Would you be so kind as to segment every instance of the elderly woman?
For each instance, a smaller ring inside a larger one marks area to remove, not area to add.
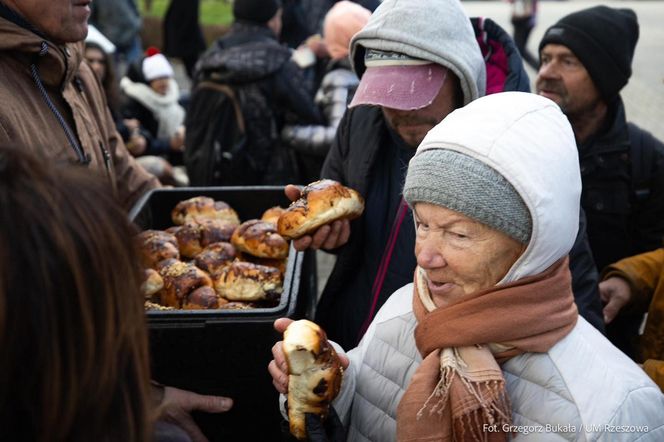
[[[531,94],[505,93],[483,97],[449,115],[426,136],[410,163],[402,195],[414,210],[417,234],[415,251],[418,263],[413,282],[394,293],[379,312],[359,346],[348,353],[349,361],[335,408],[348,430],[348,440],[399,441],[480,440],[664,440],[664,396],[640,369],[576,313],[566,258],[576,235],[581,185],[575,140],[569,124],[554,102]],[[281,346],[276,344],[270,370],[278,391],[288,391]],[[282,331],[288,322],[280,319],[274,326]]]

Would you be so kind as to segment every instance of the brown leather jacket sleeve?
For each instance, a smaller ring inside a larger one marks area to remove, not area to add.
[[[656,250],[637,255],[623,259],[607,267],[603,273],[602,279],[606,279],[613,276],[618,276],[628,280],[634,291],[634,296],[631,308],[638,308],[642,311],[647,310],[654,293],[660,284],[660,280],[664,274],[664,247]]]

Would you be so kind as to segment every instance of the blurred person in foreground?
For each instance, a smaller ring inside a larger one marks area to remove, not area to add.
[[[205,440],[190,418],[176,417],[194,408],[216,412],[227,411],[233,403],[228,399],[201,396],[168,387],[154,388],[150,384],[147,332],[142,296],[139,289],[142,279],[141,268],[132,240],[136,230],[98,176],[82,168],[51,166],[22,149],[0,146],[0,227],[0,360],[0,434],[8,440],[49,441],[174,441]],[[175,421],[190,433],[191,439],[179,426],[168,424],[165,420]]]
[[[573,128],[577,143],[583,187],[581,203],[588,220],[588,238],[595,261],[599,270],[623,258],[659,248],[664,234],[664,144],[636,125],[628,122],[620,92],[631,76],[634,52],[639,36],[639,26],[636,14],[630,9],[618,9],[605,6],[597,6],[570,13],[548,28],[539,45],[541,64],[536,81],[537,93],[556,102],[568,118]],[[636,351],[632,344],[643,316],[626,312],[607,325],[607,335],[614,344],[633,358]]]
[[[83,41],[87,33],[87,23],[90,13],[89,3],[74,3],[69,0],[36,0],[28,2],[13,0],[0,0],[0,100],[0,145],[13,144],[34,153],[46,163],[80,167],[90,170],[105,186],[107,192],[116,196],[122,207],[128,210],[146,192],[159,186],[158,180],[138,165],[125,147],[116,129],[99,81],[90,67],[83,59]],[[177,394],[168,394],[164,409],[175,416],[191,434],[201,434],[187,412],[201,407],[206,398],[177,389]],[[176,391],[167,387],[166,392]]]
[[[556,440],[616,441],[615,427],[634,426],[635,430],[619,434],[623,441],[660,441],[664,436],[664,396],[642,370],[577,313],[567,257],[577,235],[581,182],[574,137],[570,124],[554,102],[530,93],[507,92],[482,97],[450,114],[427,134],[409,163],[403,196],[413,209],[416,228],[415,253],[417,263],[412,282],[396,291],[381,308],[358,346],[340,359],[345,368],[340,394],[332,404],[347,429],[349,441]],[[274,360],[268,365],[275,386],[282,393],[288,392],[288,375],[280,341],[273,348]],[[290,319],[276,320],[276,330],[283,332]]]

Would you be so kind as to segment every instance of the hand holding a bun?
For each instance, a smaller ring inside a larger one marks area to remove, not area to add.
[[[324,420],[328,418],[331,402],[339,391],[343,370],[349,366],[349,359],[344,355],[336,353],[323,332],[316,324],[306,320],[296,321],[285,318],[281,318],[275,321],[274,326],[277,331],[284,334],[284,341],[277,342],[272,349],[274,359],[269,363],[268,370],[272,377],[274,386],[280,393],[288,395],[288,410],[291,433],[299,439],[306,438],[305,414],[313,414],[319,416]]]
[[[288,365],[283,350],[283,341],[277,341],[272,348],[272,354],[274,359],[268,364],[268,369],[273,379],[273,384],[278,392],[282,394],[287,394],[289,377]],[[294,322],[294,320],[287,318],[280,318],[274,321],[274,328],[278,333],[283,334],[290,324]],[[349,359],[345,354],[337,353],[340,360],[341,365],[344,370],[349,366]]]
[[[351,232],[349,218],[342,218],[322,225],[311,232],[293,240],[293,245],[296,250],[301,251],[311,248],[315,250],[320,249],[331,250],[342,246],[347,243]],[[302,188],[292,185],[287,185],[285,189],[285,194],[290,200],[294,202],[302,199]]]

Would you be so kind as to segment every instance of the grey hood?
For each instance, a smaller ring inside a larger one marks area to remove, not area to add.
[[[350,58],[354,70],[360,78],[365,71],[364,56],[367,48],[403,53],[411,57],[430,61],[446,67],[454,72],[459,79],[466,104],[479,97],[485,95],[486,75],[485,64],[469,19],[458,0],[385,0],[375,11],[366,26],[352,38]]]

